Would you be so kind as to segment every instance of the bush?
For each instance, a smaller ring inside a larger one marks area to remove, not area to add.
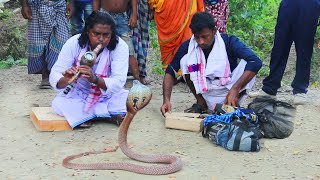
[[[277,15],[278,7],[281,0],[249,0],[245,1],[239,0],[234,0],[229,3],[229,7],[230,11],[227,30],[229,34],[232,34],[237,36],[258,54],[259,57],[264,61],[269,58],[270,52],[273,45],[274,33]]]
[[[0,69],[4,69],[9,68],[15,65],[27,65],[27,59],[23,58],[24,59],[15,60],[12,56],[8,56],[5,60],[0,60]]]
[[[6,9],[1,13],[0,14],[0,43],[1,41],[0,50],[0,59],[7,59],[8,56],[12,56],[15,59],[19,59],[26,56],[27,42],[26,36],[27,26],[27,21],[22,18],[20,14],[20,11],[16,12],[18,14],[13,14],[12,10]]]

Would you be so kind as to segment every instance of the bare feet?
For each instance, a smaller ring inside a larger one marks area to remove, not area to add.
[[[41,89],[51,89],[51,86],[49,82],[49,71],[47,69],[43,69],[41,73],[42,73],[42,80],[39,87]]]

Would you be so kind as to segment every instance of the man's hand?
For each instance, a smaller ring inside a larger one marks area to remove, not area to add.
[[[235,106],[239,106],[239,94],[241,90],[242,89],[253,79],[256,74],[255,72],[247,70],[246,69],[242,75],[232,87],[228,93],[226,98],[225,103],[227,105]]]
[[[80,74],[81,72],[81,77],[87,78],[89,82],[93,83],[96,80],[94,75],[92,71],[92,68],[86,65],[81,65],[79,68]]]
[[[239,90],[235,89],[236,88],[231,88],[226,97],[226,100],[224,104],[236,107],[240,106],[239,105],[238,100],[239,102]]]
[[[69,82],[70,79],[76,74],[78,70],[74,67],[69,68],[71,69],[66,70],[63,74],[64,77],[67,82]]]
[[[130,18],[128,23],[129,27],[133,28],[137,27],[137,16],[132,15]]]
[[[167,112],[171,113],[171,110],[172,106],[170,101],[167,101],[162,104],[164,105],[162,105],[160,110],[163,116],[165,117],[165,113]]]
[[[24,18],[30,20],[32,19],[32,12],[30,6],[26,3],[28,2],[24,2],[22,6],[21,13],[23,17]]]

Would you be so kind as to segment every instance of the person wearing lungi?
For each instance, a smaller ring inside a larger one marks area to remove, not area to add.
[[[284,74],[288,59],[292,44],[294,42],[296,54],[296,67],[294,79],[291,84],[293,96],[293,104],[297,105],[306,103],[308,100],[306,93],[309,86],[311,62],[314,44],[314,39],[320,14],[320,0],[282,0],[279,6],[277,22],[275,29],[274,45],[272,49],[269,68],[270,68],[269,74],[263,81],[263,87],[258,92],[249,94],[253,97],[258,96],[268,96],[276,99],[277,91],[281,86],[281,82]]]
[[[74,36],[69,39],[62,48],[57,61],[53,67],[50,76],[50,85],[59,92],[52,102],[52,110],[59,115],[64,116],[73,129],[79,125],[82,127],[88,127],[92,124],[90,120],[97,118],[121,117],[114,119],[119,126],[126,112],[126,100],[129,92],[123,88],[127,78],[129,50],[127,44],[119,37],[115,33],[115,23],[113,19],[109,14],[102,12],[94,12],[86,19],[84,31],[80,34]],[[98,45],[102,45],[102,49],[99,52],[92,68],[86,65],[80,65],[80,59],[86,52],[94,50]],[[68,82],[78,71],[80,72],[80,77],[74,82],[73,87],[70,92],[66,94],[63,92],[68,84]]]
[[[217,103],[222,103],[233,106],[238,106],[243,100],[254,84],[256,74],[262,66],[262,62],[254,52],[250,49],[235,36],[225,34],[221,34],[216,30],[213,15],[207,12],[196,12],[192,18],[190,26],[193,36],[181,45],[174,58],[166,70],[163,82],[163,104],[161,107],[161,111],[164,116],[166,112],[171,112],[172,106],[170,101],[175,75],[180,68],[188,86],[196,99],[196,104],[193,104],[191,108],[186,109],[185,112],[202,113],[208,110],[213,110]],[[238,64],[238,58],[240,61]]]
[[[22,7],[21,12],[24,18],[28,20],[28,73],[31,74],[42,74],[42,80],[40,84],[40,89],[46,89],[51,88],[49,82],[49,75],[52,67],[56,61],[58,57],[60,51],[63,45],[69,37],[68,28],[68,22],[66,14],[66,0],[21,0]]]
[[[135,56],[137,60],[138,64],[139,74],[141,83],[147,85],[145,84],[150,84],[150,81],[147,76],[147,59],[149,51],[149,26],[151,21],[153,17],[153,13],[150,8],[148,4],[148,0],[138,0],[137,5],[137,12],[138,18],[137,25],[134,29],[133,27],[132,39],[133,45],[135,52]]]

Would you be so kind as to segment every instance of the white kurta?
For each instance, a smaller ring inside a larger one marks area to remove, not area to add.
[[[114,114],[126,114],[126,102],[128,91],[123,88],[127,78],[129,51],[128,47],[124,41],[119,37],[119,42],[114,50],[110,51],[109,60],[107,64],[108,70],[105,75],[107,77],[103,79],[107,88],[107,90],[100,89],[102,94],[98,102],[87,112],[84,110],[86,99],[90,93],[91,85],[89,81],[85,78],[80,77],[74,85],[74,87],[66,96],[63,92],[64,89],[57,89],[57,82],[63,77],[62,73],[76,64],[79,55],[82,50],[78,43],[79,35],[75,35],[68,40],[62,48],[57,61],[54,65],[51,71],[49,80],[52,87],[54,87],[58,92],[52,103],[52,107],[54,112],[62,116],[64,116],[72,128],[95,117],[109,117]],[[97,57],[96,64],[92,67],[94,72],[96,72],[97,66],[103,52]],[[106,47],[103,51],[108,51]]]

